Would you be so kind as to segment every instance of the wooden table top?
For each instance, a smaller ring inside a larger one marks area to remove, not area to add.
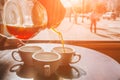
[[[59,68],[54,74],[49,77],[45,77],[41,76],[38,74],[34,74],[34,70],[33,67],[29,67],[19,62],[13,60],[11,54],[12,50],[13,51],[17,49],[7,50],[0,51],[0,80],[120,80],[120,64],[116,61],[110,57],[100,52],[96,51],[95,50],[83,47],[71,45],[67,45],[67,43],[65,46],[71,47],[75,49],[77,54],[80,54],[81,56],[81,60],[77,63],[59,67]],[[36,45],[41,47],[45,50],[43,51],[51,51],[53,47],[57,46],[61,46],[61,44],[47,43],[35,43],[33,44],[25,44],[28,45]],[[19,58],[18,54],[17,57]]]

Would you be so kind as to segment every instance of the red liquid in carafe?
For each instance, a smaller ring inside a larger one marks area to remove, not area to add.
[[[43,28],[39,26],[18,26],[10,25],[6,25],[8,32],[15,37],[21,39],[27,39],[31,38],[36,35],[39,31],[39,30]]]

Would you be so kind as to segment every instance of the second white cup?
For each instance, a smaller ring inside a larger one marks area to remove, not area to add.
[[[62,48],[64,47],[54,47],[52,50],[52,52],[59,53],[60,54],[62,58],[61,59],[61,65],[65,65],[72,64],[79,62],[81,58],[80,54],[76,54],[75,50],[73,48],[67,47]],[[75,60],[73,59],[76,58]]]
[[[32,56],[35,52],[40,51],[38,52],[43,52],[43,49],[41,47],[37,46],[23,46],[21,47],[17,50],[12,52],[12,57],[15,61],[22,62],[26,65],[28,65],[32,66],[33,64]],[[19,55],[21,59],[18,59],[20,58],[16,56],[16,54],[20,54]]]

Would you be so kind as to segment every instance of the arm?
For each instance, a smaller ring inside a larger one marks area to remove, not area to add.
[[[0,49],[4,49],[4,45],[7,39],[7,37],[1,34],[0,35]]]
[[[8,49],[12,49],[17,48],[24,45],[24,44],[21,40],[14,38],[9,38],[1,34],[0,35],[0,50]]]

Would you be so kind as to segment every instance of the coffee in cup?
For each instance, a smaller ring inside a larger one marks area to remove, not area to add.
[[[32,55],[34,67],[35,70],[38,71],[39,74],[45,76],[49,76],[53,74],[58,68],[60,64],[61,56],[61,55],[56,53],[50,52],[36,52],[36,53]]]
[[[18,49],[17,51],[13,51],[12,54],[12,58],[16,61],[20,62],[24,62],[25,65],[33,65],[32,57],[33,53],[38,52],[36,51],[43,52],[43,49],[41,47],[37,46],[23,46],[19,48]],[[19,59],[16,55],[16,54],[20,54],[19,55],[21,59]]]
[[[61,47],[54,47],[52,50],[52,52],[58,53],[62,56],[61,61],[61,65],[68,65],[69,63],[71,64],[78,63],[76,62],[80,61],[81,57],[79,54],[76,54],[75,50],[69,47],[63,47],[65,48]],[[76,60],[73,59],[76,58]]]

